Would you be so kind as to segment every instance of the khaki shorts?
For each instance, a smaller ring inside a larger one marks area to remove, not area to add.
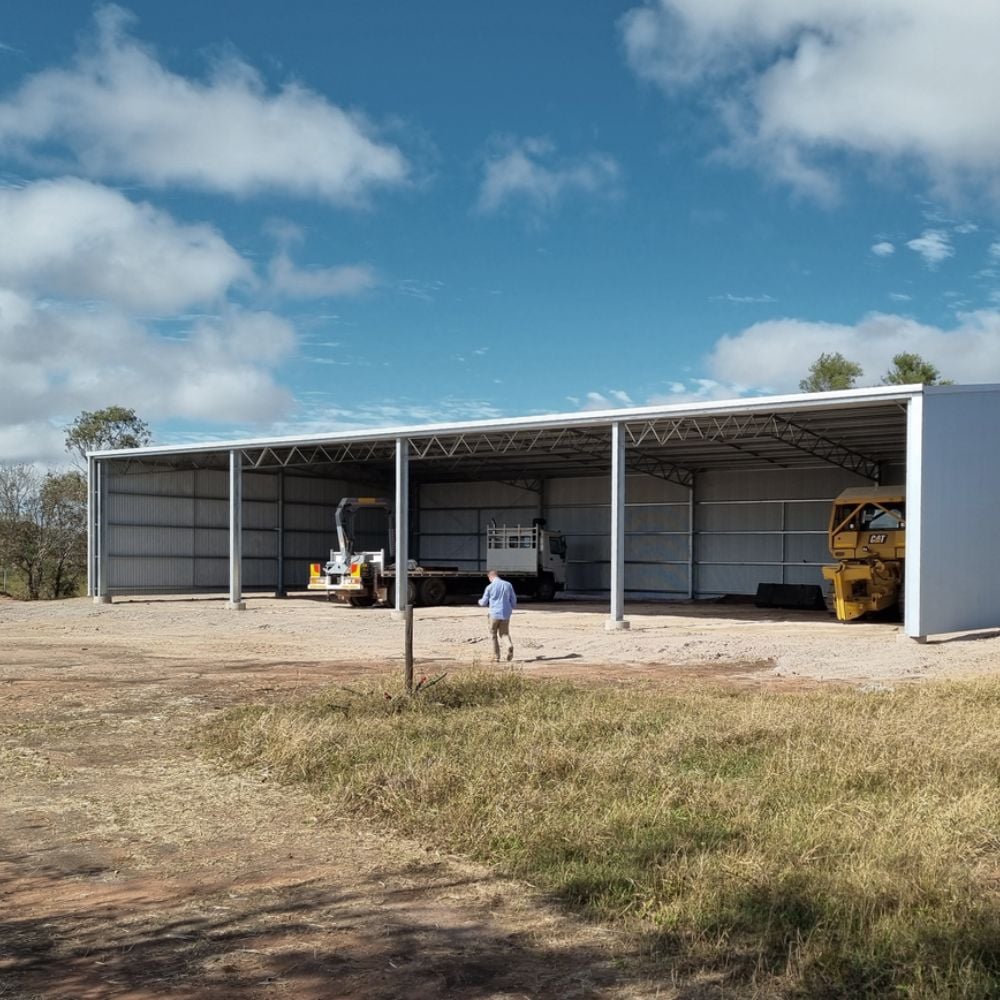
[[[489,623],[491,636],[505,636],[509,637],[509,620],[497,619],[490,618]]]

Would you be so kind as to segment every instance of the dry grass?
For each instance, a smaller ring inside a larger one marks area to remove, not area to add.
[[[656,960],[684,972],[722,970],[740,994],[824,997],[991,997],[1000,994],[1000,742],[996,724],[1000,684],[993,682],[912,687],[893,693],[744,694],[534,681],[510,673],[478,672],[450,678],[411,701],[381,696],[388,679],[352,693],[339,688],[310,701],[234,709],[212,728],[211,745],[235,765],[267,769],[280,780],[309,782],[351,811],[446,848],[463,852],[542,887],[593,917],[630,927]]]

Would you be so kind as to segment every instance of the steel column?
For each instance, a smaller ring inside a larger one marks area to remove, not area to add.
[[[922,395],[915,395],[909,400],[907,408],[906,501],[906,556],[904,564],[904,634],[920,643],[928,641],[923,622],[921,585],[922,535],[923,452],[924,400]]]
[[[229,485],[230,581],[229,607],[236,610],[246,610],[246,605],[242,596],[242,466],[243,456],[240,450],[235,449],[230,451]]]
[[[108,576],[108,478],[107,462],[99,462],[95,461],[96,488],[94,499],[96,509],[93,525],[95,560],[94,565],[95,578],[93,599],[95,603],[111,603]]]
[[[407,438],[401,437],[396,439],[395,456],[395,492],[396,576],[395,615],[404,617],[408,601],[409,519],[408,513],[409,485],[408,466],[409,458]]]
[[[610,618],[606,625],[607,630],[627,629],[630,625],[624,619],[625,512],[626,473],[625,438],[621,422],[612,423],[611,449],[611,493],[610,584]]]
[[[95,460],[88,456],[87,464],[87,595],[91,597],[95,596],[94,537],[94,528],[95,506],[94,502],[95,476]]]

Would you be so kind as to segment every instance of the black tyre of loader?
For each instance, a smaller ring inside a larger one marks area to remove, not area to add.
[[[442,578],[429,577],[422,582],[420,588],[420,600],[422,605],[429,607],[437,606],[443,603],[447,594],[447,584]]]
[[[828,612],[836,616],[836,601],[834,585],[832,583],[823,591],[824,602]]]

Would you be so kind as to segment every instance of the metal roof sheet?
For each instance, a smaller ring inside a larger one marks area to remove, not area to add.
[[[798,468],[834,464],[876,481],[884,465],[905,463],[907,412],[909,401],[925,393],[1000,391],[1000,386],[927,387],[914,385],[878,387],[811,394],[800,394],[442,424],[341,431],[305,436],[273,437],[138,448],[93,453],[93,458],[122,460],[141,468],[225,467],[230,450],[241,451],[246,468],[261,470],[288,468],[318,474],[391,479],[397,438],[407,441],[414,481],[452,481],[466,479],[521,480],[605,474],[610,466],[610,425],[623,425],[630,472],[645,472],[689,486],[696,473],[719,469]]]
[[[903,403],[928,389],[921,385],[884,386],[819,393],[806,393],[606,410],[602,411],[581,411],[524,417],[340,431],[336,430],[323,434],[252,438],[170,445],[153,445],[132,449],[107,450],[90,453],[92,457],[103,458],[205,453],[236,448],[309,446],[360,441],[394,440],[400,437],[416,439],[473,432],[596,427],[608,427],[613,423],[689,417],[733,415],[766,412],[795,413],[819,415],[844,408],[857,411],[873,405],[879,408],[894,402]],[[941,387],[949,389],[966,387]]]

